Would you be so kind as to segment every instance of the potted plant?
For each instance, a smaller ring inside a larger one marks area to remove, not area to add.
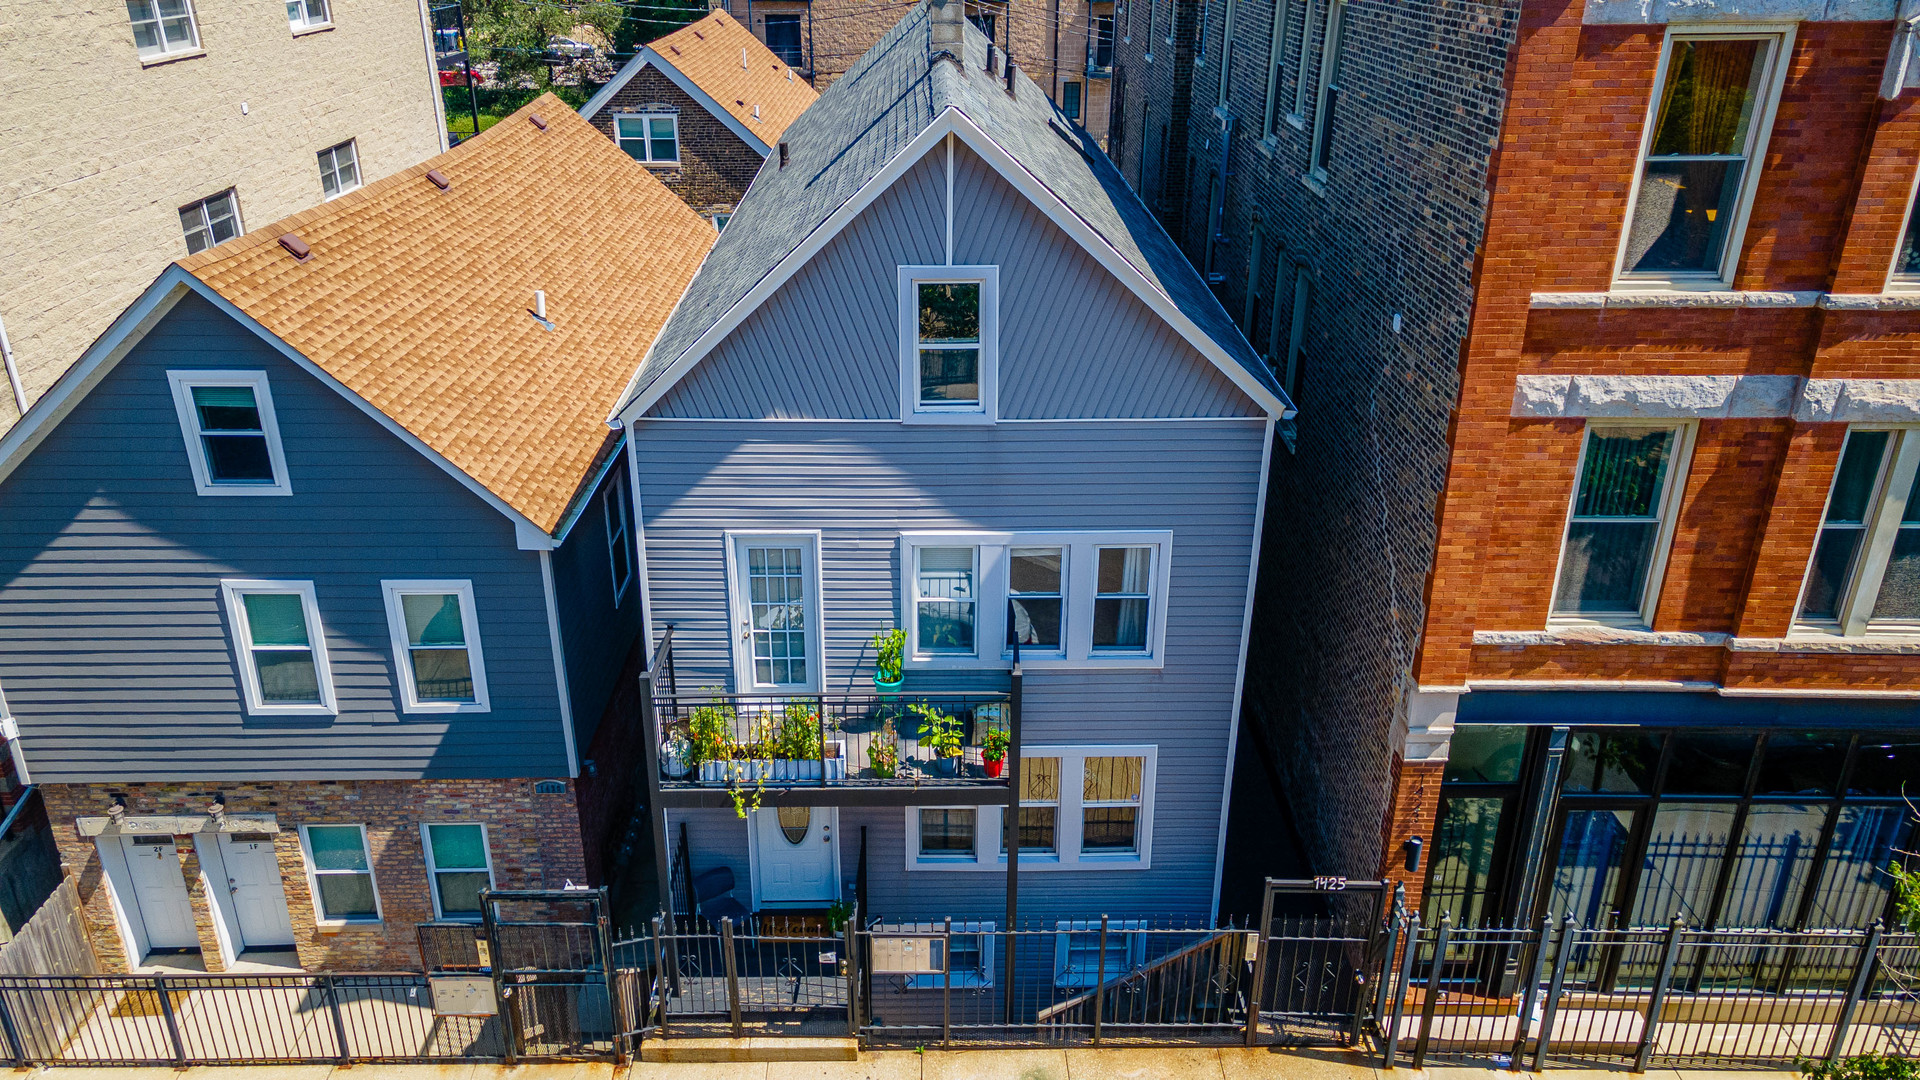
[[[738,748],[733,733],[735,710],[724,702],[695,707],[688,720],[686,740],[688,748],[685,758],[690,771],[695,771],[700,781],[706,783],[720,783],[726,780],[726,766],[735,756]]]
[[[870,765],[876,777],[882,779],[892,779],[897,776],[899,759],[899,748],[896,731],[890,718],[883,721],[881,728],[873,734],[867,749]]]
[[[1002,775],[1005,759],[1010,743],[1010,733],[1001,727],[992,727],[987,730],[982,738],[982,750],[987,778],[997,779]]]
[[[923,718],[923,731],[920,738],[921,744],[932,752],[931,768],[935,775],[943,777],[957,776],[959,762],[963,752],[960,721],[954,716],[941,712],[937,707],[925,703],[915,702],[908,709]]]
[[[873,677],[876,689],[882,693],[897,693],[904,683],[903,666],[904,647],[906,638],[904,630],[898,627],[876,633],[871,641],[876,653],[876,669]]]
[[[787,782],[820,780],[823,758],[828,779],[845,779],[843,744],[842,740],[822,740],[818,711],[813,704],[797,701],[788,703],[774,728],[770,741],[772,758],[772,780]]]

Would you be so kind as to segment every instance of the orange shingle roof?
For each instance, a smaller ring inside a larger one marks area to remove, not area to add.
[[[766,144],[773,146],[787,127],[818,95],[811,87],[726,11],[717,9],[693,23],[650,43],[649,47],[707,93]]]
[[[179,261],[183,267],[547,532],[554,533],[580,485],[609,440],[606,414],[715,239],[715,230],[558,98],[548,94],[445,154],[326,203]],[[302,262],[277,241],[291,232],[312,249]],[[545,291],[550,331],[532,317],[536,289]],[[432,169],[451,182],[444,192],[426,175]]]

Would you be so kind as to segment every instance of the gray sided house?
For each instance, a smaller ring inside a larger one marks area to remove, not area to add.
[[[631,369],[613,357],[644,348],[710,242],[712,230],[554,98],[541,99],[541,125],[520,114],[448,154],[169,267],[0,447],[0,674],[22,773],[44,793],[63,860],[75,867],[95,949],[111,968],[166,963],[183,952],[210,971],[244,959],[363,970],[418,966],[417,923],[478,918],[481,887],[557,887],[599,879],[609,828],[630,813],[636,732],[615,688],[639,673],[640,593],[625,457],[603,420]],[[565,237],[560,223],[586,213],[615,227],[610,248],[528,243],[514,235]],[[655,315],[611,324],[595,293],[664,283],[640,304]]]
[[[1207,921],[1213,916],[1268,449],[1286,399],[1192,270],[1100,152],[1020,73],[1009,78],[955,4],[914,10],[787,130],[788,160],[768,163],[646,358],[621,406],[643,542],[653,719],[664,731],[652,802],[662,858],[657,870],[678,911],[709,916],[816,909],[857,897],[867,924],[953,919],[1004,926],[1013,883],[1020,926],[1086,919]],[[898,627],[904,632],[902,687],[879,685],[874,635]],[[1022,806],[1012,867],[1001,843],[1015,790]]]

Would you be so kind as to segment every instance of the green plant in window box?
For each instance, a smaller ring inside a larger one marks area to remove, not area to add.
[[[899,748],[897,732],[890,718],[883,721],[880,729],[873,733],[867,749],[870,766],[876,777],[882,779],[892,779],[897,776],[899,761]]]
[[[734,734],[736,714],[732,706],[720,701],[694,708],[687,721],[685,739],[687,746],[685,758],[691,769],[697,771],[701,780],[719,780],[718,770],[707,766],[731,760],[739,749]]]
[[[933,753],[932,767],[936,775],[950,777],[957,775],[959,760],[964,750],[961,732],[961,721],[956,717],[945,713],[935,706],[921,701],[908,705],[909,710],[922,718],[921,744]]]
[[[870,641],[876,652],[875,687],[882,693],[897,693],[903,684],[903,661],[906,636],[902,628],[894,628],[876,633]]]

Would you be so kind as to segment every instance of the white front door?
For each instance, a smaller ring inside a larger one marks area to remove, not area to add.
[[[272,834],[258,833],[220,833],[219,840],[240,941],[235,944],[239,949],[293,948],[294,937]]]
[[[753,811],[755,896],[761,906],[793,906],[824,905],[840,899],[838,847],[836,835],[837,809],[829,807],[786,806]]]
[[[173,838],[169,836],[123,836],[120,840],[127,862],[134,895],[134,905],[145,929],[148,949],[195,949],[200,945],[193,912]]]
[[[817,555],[817,537],[809,535],[777,536],[745,535],[732,537],[732,584],[736,689],[741,692],[770,691],[818,691],[821,671]]]

